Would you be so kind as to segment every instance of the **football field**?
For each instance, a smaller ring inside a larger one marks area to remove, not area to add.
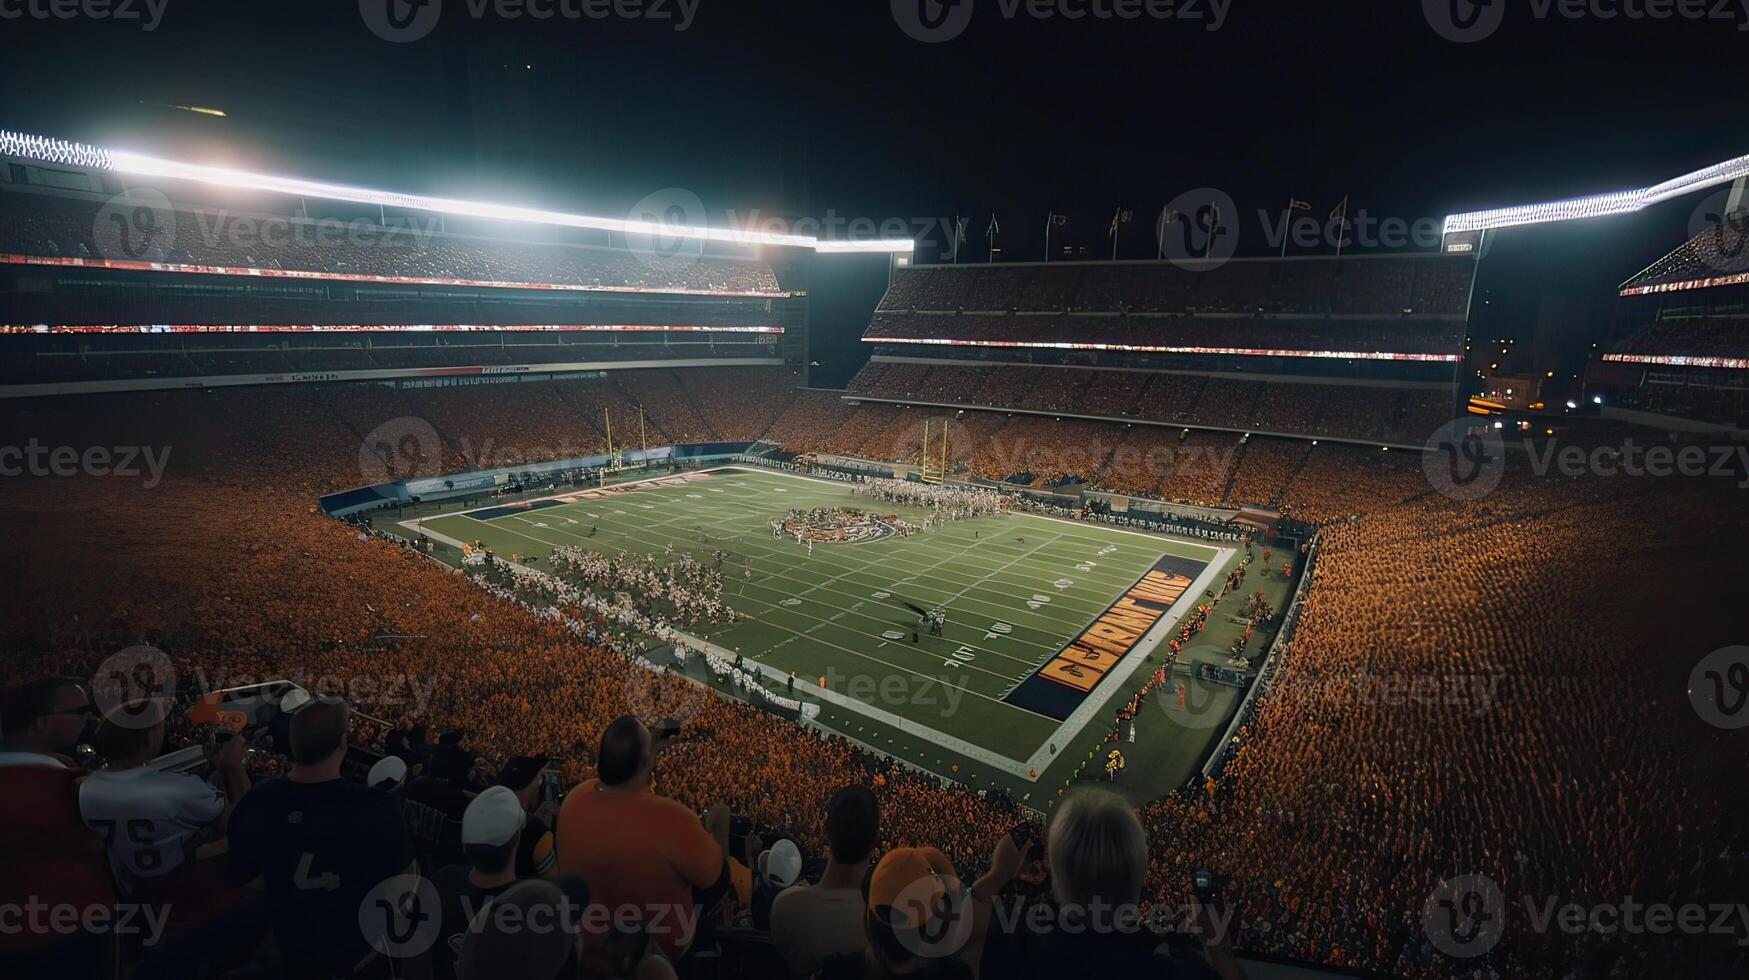
[[[708,565],[723,551],[724,597],[745,620],[690,629],[688,634],[761,666],[768,688],[782,694],[793,671],[796,697],[823,705],[822,721],[851,737],[878,744],[874,732],[937,746],[948,755],[1013,777],[1035,779],[1090,722],[1107,731],[1125,695],[1156,670],[1176,622],[1221,581],[1232,550],[1196,542],[1014,512],[948,522],[914,535],[872,534],[864,540],[799,544],[793,536],[774,538],[771,523],[794,509],[845,508],[921,524],[928,511],[853,494],[849,484],[754,469],[728,468],[566,493],[546,499],[428,516],[404,523],[449,544],[481,542],[497,556],[549,571],[545,556],[554,547],[571,546],[608,554],[689,554]],[[939,638],[919,625],[919,610],[945,609],[947,622]]]

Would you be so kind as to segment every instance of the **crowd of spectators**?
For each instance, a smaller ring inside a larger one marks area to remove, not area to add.
[[[1744,248],[1749,229],[1749,210],[1740,210],[1734,213],[1710,218],[1709,225],[1684,244],[1666,255],[1624,284],[1625,290],[1680,283],[1689,283],[1722,277],[1738,275],[1749,270],[1749,251]]]
[[[175,224],[156,239],[125,241],[109,231],[103,199],[13,190],[0,209],[0,254],[89,261],[148,261],[189,266],[288,272],[371,280],[392,279],[439,283],[529,284],[592,290],[623,290],[782,295],[774,274],[764,261],[713,256],[643,256],[631,250],[538,241],[514,241],[453,234],[425,225],[377,225],[357,221],[334,227],[302,217],[227,212],[179,204],[170,216]]]
[[[1749,363],[1749,317],[1735,316],[1662,317],[1645,325],[1611,347],[1610,353],[1696,359],[1704,363],[1711,359],[1723,359],[1736,362],[1739,368]]]
[[[381,879],[423,864],[392,797],[339,775],[348,743],[392,755],[416,728],[463,733],[440,747],[470,753],[465,765],[413,753],[410,774],[462,785],[461,870],[441,880],[507,902],[557,904],[574,877],[593,902],[757,905],[758,884],[793,883],[788,849],[750,844],[726,827],[751,827],[830,861],[815,898],[840,927],[805,930],[821,944],[802,951],[773,907],[769,927],[794,976],[888,976],[918,969],[886,914],[917,879],[980,868],[973,901],[1026,891],[1035,864],[1052,905],[1184,902],[1194,870],[1209,869],[1221,880],[1239,950],[1409,976],[1736,976],[1745,965],[1734,935],[1571,934],[1531,929],[1522,903],[1706,902],[1742,892],[1745,765],[1728,732],[1698,723],[1682,692],[1696,654],[1739,640],[1713,589],[1659,589],[1653,610],[1623,598],[1619,583],[1733,581],[1749,522],[1720,481],[1567,480],[1511,471],[1495,494],[1467,504],[1431,493],[1412,454],[1321,444],[1264,477],[1291,515],[1325,525],[1299,625],[1220,779],[1142,807],[1138,827],[1128,806],[1088,794],[1058,806],[1036,856],[1008,803],[915,774],[741,702],[694,696],[685,681],[651,674],[528,609],[498,600],[418,554],[312,512],[309,488],[356,484],[359,443],[329,394],[260,392],[230,393],[217,414],[207,392],[59,401],[17,416],[37,437],[70,445],[171,444],[177,451],[161,485],[101,477],[12,479],[0,524],[20,573],[3,593],[9,652],[0,685],[21,690],[2,707],[0,882],[84,906],[116,901],[110,849],[82,824],[66,752],[93,711],[85,690],[16,687],[31,676],[91,677],[115,650],[144,641],[169,652],[180,694],[287,676],[334,694],[292,716],[284,760],[238,776],[215,742],[208,797],[186,794],[196,836],[230,841],[220,883],[265,882],[254,926],[224,929],[232,940],[271,931],[278,961],[294,972],[350,970],[371,953],[357,921],[362,897]],[[1441,880],[1483,874],[1501,886],[1515,924],[1481,961],[1447,959],[1423,932],[1423,909]],[[969,945],[964,969],[1027,977],[1135,967],[1137,951],[1080,937],[998,934]],[[529,823],[487,787],[507,779],[526,789],[525,759],[549,760],[568,797],[552,821],[559,879],[506,885],[507,854]],[[464,978],[540,959],[517,975],[554,976],[572,951],[465,929],[453,969]],[[718,942],[702,930],[656,938],[664,957],[601,936],[577,955],[614,961],[589,975],[614,976]],[[803,392],[777,424],[797,450],[864,413]],[[7,964],[84,976],[97,950],[3,938]],[[661,739],[626,714],[633,704],[690,708],[684,731]],[[1242,481],[1250,444],[1217,479],[1206,466],[1183,477],[1200,492]],[[1028,419],[1028,445],[1086,441],[1089,431]],[[688,856],[668,879],[636,872],[658,841]],[[121,773],[151,748],[104,739]],[[1437,694],[1410,700],[1376,695],[1383,678]],[[861,909],[845,893],[864,866],[871,878]],[[620,890],[628,880],[665,882],[656,898]],[[202,931],[202,957],[238,954]],[[834,798],[862,786],[875,804]],[[851,950],[857,911],[868,945]],[[333,873],[334,889],[296,888]]]
[[[1083,263],[1015,265],[913,266],[899,271],[880,306],[881,312],[1116,312],[1282,316],[1464,316],[1475,262],[1469,257],[1437,255],[1345,258],[1315,258],[1238,260],[1190,268],[1171,262]]]
[[[1331,384],[1277,378],[1269,381],[1235,377],[1011,365],[972,367],[872,360],[851,382],[849,393],[887,399],[1083,414],[1294,435],[1341,438],[1414,445],[1422,444],[1454,411],[1448,388]]]
[[[1193,353],[1220,351],[1257,351],[1282,352],[1277,356],[1316,356],[1330,352],[1361,354],[1426,354],[1456,356],[1461,352],[1465,324],[1461,318],[1298,318],[1192,317],[1157,315],[1064,314],[1055,316],[876,312],[864,335],[873,342],[930,344],[951,341],[997,346],[1071,344],[1157,349]]]

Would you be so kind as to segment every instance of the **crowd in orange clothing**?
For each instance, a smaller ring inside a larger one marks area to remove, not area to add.
[[[1571,936],[1533,931],[1519,902],[1718,901],[1720,881],[1742,882],[1745,761],[1739,744],[1695,719],[1682,687],[1698,655],[1733,640],[1731,617],[1711,600],[1717,589],[1659,590],[1653,610],[1623,582],[1733,582],[1749,521],[1719,485],[1540,479],[1516,472],[1489,498],[1464,504],[1433,494],[1408,454],[1319,445],[1285,477],[1279,495],[1290,514],[1326,525],[1307,600],[1280,668],[1219,779],[1144,807],[1153,853],[1148,895],[1175,896],[1193,868],[1209,867],[1227,883],[1241,949],[1408,975],[1460,976],[1475,968],[1438,955],[1422,933],[1422,909],[1441,879],[1486,874],[1506,893],[1513,926],[1484,967],[1503,975],[1699,975],[1696,965],[1735,955],[1728,936]],[[682,681],[650,677],[549,622],[493,598],[424,557],[314,513],[310,490],[357,484],[359,446],[338,406],[302,392],[223,395],[231,414],[214,417],[208,393],[154,395],[33,409],[25,419],[68,445],[155,435],[176,449],[164,482],[151,488],[117,478],[13,480],[0,523],[17,574],[5,592],[6,680],[56,671],[86,677],[109,652],[144,641],[170,652],[184,685],[217,687],[278,676],[337,686],[370,715],[460,730],[491,763],[519,754],[563,757],[570,783],[589,774],[599,733],[634,700],[691,699]],[[741,703],[706,697],[657,766],[658,790],[699,809],[720,802],[821,852],[823,801],[854,781],[877,787],[886,845],[935,844],[963,869],[980,867],[1014,818],[1003,803],[902,770]],[[861,410],[803,393],[776,420],[785,445],[798,449]],[[1380,695],[1387,680],[1429,692],[1407,699]],[[699,419],[718,433],[732,426],[708,410]]]

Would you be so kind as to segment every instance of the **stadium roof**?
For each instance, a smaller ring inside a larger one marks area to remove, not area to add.
[[[916,244],[910,239],[824,240],[809,236],[598,217],[510,205],[393,192],[186,163],[126,151],[0,130],[0,155],[134,175],[183,180],[212,185],[488,219],[707,241],[743,246],[770,245],[811,249],[822,254],[865,253],[912,253]]]
[[[1749,176],[1749,154],[1686,174],[1649,187],[1560,201],[1452,215],[1446,218],[1444,234],[1484,231],[1491,229],[1631,213],[1686,194]]]

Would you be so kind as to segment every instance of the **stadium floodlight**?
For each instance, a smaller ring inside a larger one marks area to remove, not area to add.
[[[907,239],[881,239],[877,240],[817,240],[813,246],[816,252],[823,253],[886,253],[909,254],[915,251],[915,242]]]
[[[765,245],[811,249],[822,254],[861,253],[909,253],[916,248],[911,240],[823,241],[813,236],[742,229],[704,227],[648,221],[598,217],[526,207],[403,193],[249,172],[235,169],[186,163],[124,150],[108,149],[56,139],[0,130],[0,154],[139,176],[181,180],[225,187],[512,222],[580,228],[665,239],[697,240],[740,246]]]
[[[1693,192],[1749,176],[1749,154],[1689,173],[1646,188],[1583,197],[1562,201],[1451,215],[1445,219],[1444,234],[1484,231],[1498,228],[1626,214]]]

